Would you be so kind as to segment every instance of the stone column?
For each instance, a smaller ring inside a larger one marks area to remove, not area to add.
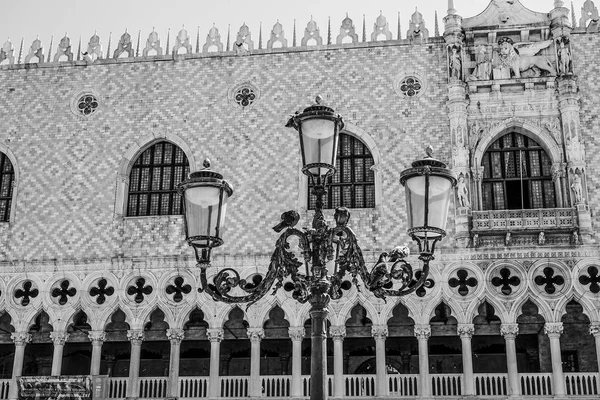
[[[432,396],[430,375],[429,374],[429,369],[428,340],[431,335],[431,329],[430,325],[415,325],[414,329],[414,333],[418,340],[419,358],[419,391],[421,399],[430,399]]]
[[[56,332],[50,332],[50,337],[54,345],[53,349],[53,353],[51,373],[52,376],[57,376],[61,375],[62,363],[64,346],[69,337],[68,333],[64,331],[58,331]]]
[[[223,329],[207,329],[207,336],[211,344],[210,362],[209,379],[209,398],[215,398],[220,396],[219,361],[220,363],[220,344],[224,337],[224,333]]]
[[[140,360],[142,343],[145,338],[145,333],[141,330],[127,330],[127,337],[131,343],[130,359],[129,376],[127,388],[127,397],[139,397],[139,380]]]
[[[100,371],[101,361],[101,354],[103,342],[106,340],[106,333],[103,331],[88,331],[88,337],[92,344],[92,353],[90,369],[90,375],[94,376],[99,375]]]
[[[376,351],[376,377],[377,381],[376,388],[376,395],[379,397],[384,397],[388,395],[387,368],[385,345],[386,338],[388,334],[388,328],[384,324],[379,326],[372,326],[372,335],[375,339]]]
[[[260,362],[261,342],[265,335],[263,328],[248,328],[247,335],[251,342],[251,352],[250,375],[250,397],[260,397],[262,394],[262,383],[260,377]]]
[[[460,337],[462,346],[463,371],[464,381],[464,396],[471,396],[475,395],[475,382],[473,372],[472,347],[471,340],[474,333],[474,324],[459,324],[457,328],[457,332]]]
[[[167,329],[166,335],[170,342],[169,376],[169,392],[171,397],[177,397],[178,395],[179,382],[180,350],[181,343],[184,338],[185,333],[183,329]]]
[[[556,204],[559,209],[565,207],[564,194],[564,189],[565,165],[562,163],[553,163],[551,169],[552,175],[552,179],[554,184],[557,202]]]
[[[333,397],[338,398],[344,397],[344,370],[343,372],[344,363],[343,354],[344,356],[343,345],[343,341],[346,335],[346,326],[330,326],[330,336],[333,342],[334,360],[334,386]]]
[[[520,396],[520,387],[517,364],[516,346],[515,341],[519,331],[519,327],[518,324],[501,324],[501,335],[505,338],[507,361],[508,383],[508,393],[511,398],[516,398]]]
[[[24,360],[25,348],[26,344],[30,343],[32,339],[31,333],[23,332],[15,332],[11,334],[11,338],[15,345],[15,349],[13,363],[12,379],[10,385],[9,395],[9,399],[13,400],[17,399],[18,395],[18,391],[17,380],[22,374]]]
[[[562,398],[566,397],[564,375],[563,376],[560,342],[560,337],[563,332],[563,326],[562,322],[554,322],[544,324],[544,333],[549,337],[550,345],[553,380],[553,393],[555,397]]]
[[[289,327],[288,329],[289,335],[292,341],[292,370],[291,393],[291,398],[297,398],[302,397],[303,393],[302,392],[302,357],[301,353],[302,347],[302,341],[305,336],[305,327]]]

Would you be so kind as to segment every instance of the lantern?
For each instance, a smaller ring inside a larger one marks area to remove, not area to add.
[[[427,149],[427,157],[412,163],[412,167],[401,172],[400,182],[405,188],[409,226],[408,234],[421,245],[425,246],[422,251],[433,253],[435,243],[443,238],[446,234],[446,225],[450,200],[452,193],[451,189],[455,186],[457,181],[453,174],[444,163],[431,157],[433,150],[430,145]]]
[[[223,244],[221,233],[224,224],[228,198],[232,195],[233,191],[230,185],[224,180],[222,175],[209,169],[211,163],[205,159],[203,170],[191,173],[189,178],[178,185],[178,191],[183,197],[186,239],[189,245],[195,249],[198,262],[205,263],[210,262],[210,250]]]
[[[315,180],[315,182],[324,182],[324,178],[334,174],[338,145],[339,132],[344,126],[341,116],[335,114],[333,109],[322,104],[322,96],[316,96],[316,104],[305,109],[302,113],[298,113],[291,117],[285,127],[292,127],[298,131],[299,135],[303,164],[302,172]]]

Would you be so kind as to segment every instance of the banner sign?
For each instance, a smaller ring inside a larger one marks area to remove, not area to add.
[[[18,400],[91,400],[92,386],[90,376],[28,376],[18,378],[18,387],[19,391],[18,396]]]

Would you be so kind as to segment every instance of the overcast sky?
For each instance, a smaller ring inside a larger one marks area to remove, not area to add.
[[[440,30],[444,30],[442,18],[446,15],[448,0],[305,0],[292,2],[284,0],[107,0],[96,1],[76,0],[3,0],[3,17],[0,26],[0,44],[10,37],[17,53],[21,38],[24,38],[24,55],[38,34],[47,53],[50,40],[54,34],[52,54],[56,51],[57,44],[67,31],[74,49],[81,36],[84,49],[95,30],[100,37],[105,52],[108,42],[109,32],[113,32],[112,50],[121,35],[127,28],[135,44],[139,30],[141,30],[141,49],[154,26],[161,37],[163,48],[166,43],[167,30],[171,28],[171,47],[174,43],[173,38],[184,24],[193,39],[194,51],[197,30],[200,26],[200,46],[205,42],[208,31],[214,23],[219,30],[225,45],[228,25],[231,25],[232,43],[240,26],[245,22],[250,28],[254,42],[258,46],[259,26],[262,21],[263,47],[273,26],[279,19],[291,46],[293,23],[296,18],[298,43],[312,14],[320,29],[322,37],[327,37],[327,18],[331,16],[332,36],[334,41],[346,12],[353,19],[358,33],[362,38],[362,18],[365,14],[368,37],[372,31],[374,22],[381,10],[388,20],[394,39],[396,39],[398,12],[404,39],[409,19],[417,5],[432,36],[434,31],[434,11],[438,11]],[[483,11],[489,2],[485,0],[454,0],[455,7],[463,17],[473,16]],[[521,0],[525,6],[535,11],[548,12],[553,8],[554,0]],[[584,0],[575,0],[574,5],[578,20]],[[571,2],[565,1],[565,6],[570,7]]]

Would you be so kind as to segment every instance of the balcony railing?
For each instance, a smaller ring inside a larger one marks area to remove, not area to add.
[[[573,399],[598,399],[600,392],[600,375],[596,372],[564,373],[566,395]],[[522,397],[539,399],[554,399],[552,373],[527,373],[518,375]],[[491,373],[489,374],[474,374],[476,399],[506,398],[508,394],[508,375],[504,373]],[[430,374],[433,397],[441,399],[461,398],[464,394],[464,374]],[[390,374],[387,378],[390,398],[414,398],[419,396],[419,374]],[[376,396],[376,375],[344,375],[344,397],[357,398],[372,398]],[[262,387],[262,397],[272,399],[287,399],[291,397],[291,375],[260,376]],[[182,400],[208,398],[210,382],[208,376],[192,377],[179,377],[178,397]],[[220,378],[221,397],[231,399],[240,399],[249,397],[250,376],[225,376]],[[139,399],[164,399],[168,397],[168,377],[139,377]],[[107,377],[102,379],[102,395],[98,398],[124,400],[127,395],[128,377]],[[308,399],[310,391],[310,376],[301,376],[301,397]],[[8,400],[10,379],[1,379],[0,384],[0,400]],[[329,397],[334,395],[333,376],[328,376],[327,383]]]
[[[552,209],[509,210],[472,211],[473,232],[478,233],[510,232],[529,231],[535,232],[548,231],[571,231],[575,229],[577,225],[577,217],[576,210],[571,208],[556,208]]]

